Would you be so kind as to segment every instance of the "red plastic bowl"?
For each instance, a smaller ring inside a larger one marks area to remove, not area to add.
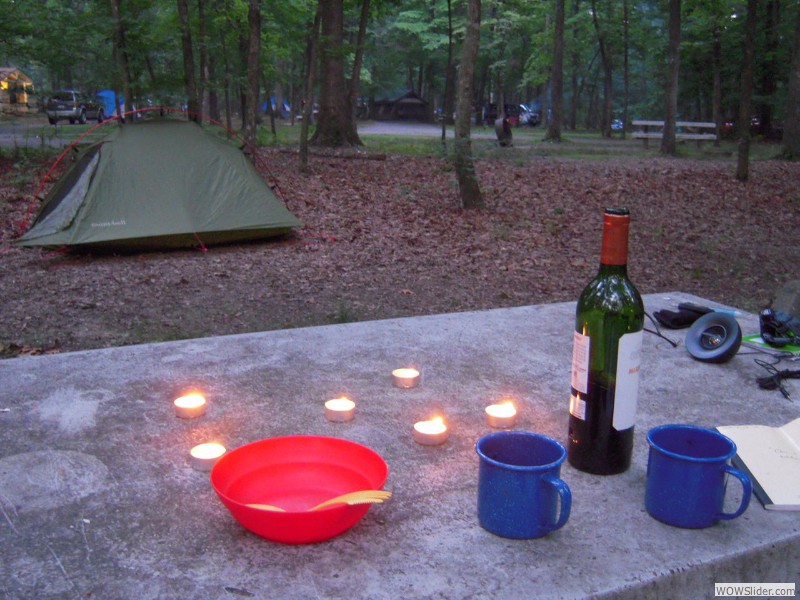
[[[309,508],[341,494],[364,489],[381,489],[388,475],[388,467],[380,455],[366,446],[343,439],[320,436],[286,436],[257,441],[230,451],[217,462],[211,472],[211,483],[222,502],[241,525],[256,534],[276,542],[299,544],[319,542],[335,537],[356,524],[366,513],[370,505],[337,505],[311,512]],[[273,512],[247,507],[248,503],[269,504],[283,508],[288,512]]]

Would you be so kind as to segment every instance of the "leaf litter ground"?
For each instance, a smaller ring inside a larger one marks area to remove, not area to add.
[[[800,164],[774,160],[752,162],[750,182],[736,182],[730,160],[695,161],[657,157],[586,161],[535,157],[519,165],[500,159],[479,161],[478,172],[488,207],[478,211],[461,211],[454,174],[445,159],[388,155],[384,161],[312,157],[310,175],[299,175],[296,155],[276,150],[261,150],[287,206],[306,226],[288,237],[272,241],[192,250],[124,255],[79,255],[10,246],[29,208],[33,175],[7,157],[0,158],[2,234],[0,250],[0,352],[3,356],[84,349],[274,329],[575,300],[597,269],[603,210],[606,206],[628,206],[632,213],[629,274],[641,293],[683,291],[754,312],[769,305],[780,286],[800,275]]]

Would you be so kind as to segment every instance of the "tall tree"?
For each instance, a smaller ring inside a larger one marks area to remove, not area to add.
[[[457,176],[462,203],[462,207],[467,209],[484,207],[484,201],[475,170],[472,154],[470,131],[470,120],[472,112],[473,92],[473,84],[476,60],[480,42],[481,0],[468,0],[466,30],[458,76],[458,85],[457,102],[454,129],[454,164]]]
[[[762,20],[763,26],[764,49],[760,54],[761,59],[757,69],[759,76],[757,84],[756,97],[759,99],[755,107],[758,118],[759,133],[770,139],[773,135],[773,106],[777,85],[779,64],[777,59],[779,42],[780,1],[776,0],[766,0],[766,18]]]
[[[301,173],[308,173],[308,132],[313,113],[313,92],[316,79],[317,52],[321,15],[320,7],[318,6],[313,19],[308,26],[308,34],[306,64],[306,77],[303,89],[303,118],[301,122],[301,129],[299,150],[300,164],[299,169]]]
[[[350,110],[353,115],[353,124],[355,124],[355,118],[358,94],[359,94],[361,73],[362,69],[366,35],[370,6],[370,0],[362,0],[359,22],[359,27],[357,36],[353,68],[350,81],[348,98],[350,106]]]
[[[122,84],[123,97],[128,101],[128,106],[132,106],[133,99],[131,95],[131,77],[128,53],[125,41],[125,29],[121,15],[120,4],[120,0],[111,0],[111,8],[114,27],[114,54],[118,68],[117,72]],[[115,94],[115,99],[117,115],[121,114],[121,108],[117,92]]]
[[[783,140],[783,151],[786,158],[800,159],[800,9],[796,14],[795,21],[793,47],[785,111],[785,116]]]
[[[580,46],[579,41],[581,37],[580,22],[581,9],[580,0],[572,0],[570,20],[570,42],[568,45],[570,48],[570,67],[571,75],[569,112],[567,120],[569,128],[574,131],[577,127],[577,121],[580,93],[582,82],[580,78],[580,71],[582,67]]]
[[[665,93],[665,118],[660,150],[664,154],[674,155],[676,151],[676,125],[680,68],[681,22],[681,0],[669,0],[668,39],[668,58],[667,81]]]
[[[335,147],[362,145],[356,129],[354,113],[351,109],[344,74],[344,19],[343,0],[319,0],[319,6],[321,17],[321,37],[319,45],[321,64],[321,70],[319,113],[317,127],[311,141],[314,145]]]
[[[624,0],[623,3],[623,106],[622,125],[622,138],[625,139],[629,118],[630,77],[630,21],[629,0]]]
[[[453,96],[452,92],[453,84],[453,72],[454,68],[453,61],[453,34],[452,5],[451,0],[447,0],[447,29],[448,33],[447,58],[445,77],[445,84],[443,96],[441,122],[441,140],[443,147],[446,147],[447,125],[453,110]]]
[[[739,139],[738,144],[736,178],[740,181],[747,181],[749,177],[749,156],[751,139],[750,124],[752,108],[752,97],[754,85],[756,36],[757,24],[758,0],[747,0],[747,12],[745,28],[745,34],[741,81],[741,89],[738,130]]]
[[[199,120],[197,88],[195,73],[195,67],[190,26],[189,21],[189,11],[188,0],[177,0],[178,13],[181,31],[181,36],[183,56],[184,76],[185,89],[188,102],[188,111],[190,120]]]
[[[243,115],[243,124],[245,140],[252,144],[255,142],[258,117],[261,39],[261,9],[259,0],[249,0],[248,11],[248,43],[246,73],[247,78],[246,93],[246,115]]]
[[[609,33],[606,26],[601,23],[597,8],[597,0],[591,0],[593,22],[597,36],[603,71],[603,84],[604,98],[601,122],[602,133],[603,137],[611,137],[611,125],[613,110],[613,57],[611,43]],[[607,6],[609,12],[612,12],[612,1]]]
[[[205,6],[205,0],[197,0],[198,14],[198,39],[199,61],[198,110],[200,115],[206,115],[205,104],[205,96],[208,89],[209,72],[208,57],[208,41],[207,24]]]
[[[563,107],[563,67],[564,45],[565,0],[555,0],[555,14],[553,52],[553,61],[551,77],[551,116],[548,126],[546,140],[561,142],[561,134]]]
[[[723,122],[722,107],[722,30],[720,4],[718,1],[713,4],[714,11],[712,17],[712,35],[713,39],[712,48],[712,118],[715,125],[715,136],[714,145],[718,147],[721,139]]]

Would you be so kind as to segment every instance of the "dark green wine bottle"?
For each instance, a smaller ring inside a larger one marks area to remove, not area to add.
[[[568,449],[568,460],[576,469],[597,474],[614,474],[626,471],[631,463],[644,319],[644,310],[642,298],[627,276],[627,254],[630,213],[626,208],[610,208],[605,211],[600,267],[598,274],[584,289],[577,303],[572,367]]]

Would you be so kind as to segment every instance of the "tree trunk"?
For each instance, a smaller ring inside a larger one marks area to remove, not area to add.
[[[301,124],[299,151],[300,164],[299,169],[301,173],[308,173],[308,132],[313,113],[313,93],[315,80],[317,51],[321,16],[321,10],[319,5],[315,13],[314,21],[309,24],[309,29],[307,47],[306,78],[303,91],[303,116]]]
[[[629,0],[624,0],[623,5],[623,49],[624,53],[623,64],[623,100],[622,131],[622,138],[625,139],[628,124],[629,114],[629,53],[630,49],[629,28]]]
[[[350,108],[344,74],[344,58],[342,50],[344,39],[343,23],[344,17],[343,0],[320,0],[319,7],[321,15],[321,33],[319,46],[321,62],[320,105],[317,127],[311,141],[314,145],[334,147],[362,145],[357,133],[353,112]]]
[[[452,112],[453,96],[452,89],[453,91],[453,36],[452,13],[452,4],[451,0],[447,0],[448,34],[448,48],[445,81],[445,87],[442,104],[441,137],[442,147],[446,148],[447,125]]]
[[[208,41],[205,5],[205,0],[197,0],[198,12],[198,42],[199,64],[198,101],[198,113],[201,117],[206,114],[205,107],[205,95],[208,89],[209,72],[208,63],[208,51],[207,53]]]
[[[785,115],[783,139],[783,153],[787,158],[800,159],[800,11],[797,11],[794,33],[794,44],[789,75]]]
[[[198,121],[198,109],[197,90],[192,42],[191,34],[189,24],[189,13],[188,0],[177,0],[178,12],[181,30],[181,35],[183,54],[184,75],[185,87],[188,103],[188,116],[190,120]]]
[[[752,110],[752,96],[754,85],[754,72],[758,0],[748,0],[747,7],[747,13],[745,29],[744,54],[741,79],[741,91],[739,115],[739,137],[736,179],[740,181],[747,181],[749,177],[749,154],[751,137],[750,130],[750,122]]]
[[[714,146],[719,148],[722,131],[723,120],[722,109],[722,59],[721,28],[719,15],[714,14],[713,36],[712,59],[713,94],[712,101],[712,117],[715,124],[715,135]]]
[[[681,0],[669,0],[669,26],[667,87],[665,91],[665,118],[660,150],[662,154],[675,155],[676,151],[676,126],[680,63],[681,32],[680,28],[681,16]]]
[[[208,87],[208,114],[211,119],[217,121],[221,121],[221,113],[219,99],[219,83],[218,79],[219,65],[217,58],[217,53],[212,51],[208,56],[208,70],[206,79]],[[206,34],[207,46],[212,46],[210,36],[217,33],[217,29],[213,24],[210,30],[211,34]],[[209,7],[212,14],[219,10],[218,3],[219,0],[211,0]]]
[[[602,137],[611,138],[611,124],[613,108],[613,65],[612,54],[606,30],[600,25],[596,5],[596,0],[592,0],[592,14],[593,22],[598,38],[599,49],[601,58],[604,75],[604,95],[603,110],[601,120]]]
[[[246,109],[249,114],[245,120],[244,137],[248,143],[255,144],[256,136],[258,110],[260,63],[261,37],[261,12],[259,0],[250,0],[248,11],[248,44],[246,72],[247,76],[246,97],[247,95]]]
[[[580,93],[583,83],[579,83],[579,70],[581,66],[581,54],[577,43],[572,42],[570,56],[571,84],[571,96],[569,109],[568,124],[569,129],[574,131],[577,129],[578,117],[578,110]],[[570,20],[572,24],[572,37],[574,41],[578,39],[578,33],[577,16],[581,13],[580,0],[572,0]]]
[[[455,134],[454,161],[463,208],[467,209],[484,207],[484,203],[474,166],[471,149],[470,130],[471,109],[473,98],[472,92],[475,67],[478,52],[480,37],[481,0],[468,0],[467,17],[467,24],[458,79],[458,88],[456,114],[454,130]]]
[[[121,16],[120,7],[120,0],[111,0],[112,15],[114,23],[114,42],[115,50],[114,54],[117,60],[118,71],[122,84],[122,94],[129,107],[132,107],[131,84],[131,80],[128,56],[125,41],[125,31]],[[115,99],[117,114],[122,115],[121,108],[118,96],[118,90],[115,89]],[[123,119],[120,119],[119,123],[123,123]]]
[[[780,6],[778,0],[769,0],[766,4],[767,17],[763,25],[765,50],[763,54],[759,53],[761,60],[758,67],[759,79],[756,97],[761,98],[756,107],[756,113],[758,117],[758,133],[768,139],[774,138],[773,123],[773,102],[777,87],[779,64],[777,58],[779,50]]]
[[[548,125],[546,140],[561,142],[561,135],[563,104],[563,66],[564,42],[565,0],[555,0],[555,18],[554,29],[553,62],[551,77],[551,91],[552,95],[551,108],[551,119]]]
[[[359,27],[356,44],[353,69],[350,82],[349,99],[352,118],[353,131],[351,135],[358,137],[356,126],[357,102],[360,85],[360,78],[363,61],[364,50],[366,34],[370,5],[370,0],[362,0],[362,4],[359,22]]]
[[[219,35],[219,42],[221,49],[221,54],[223,61],[223,99],[226,127],[228,131],[233,131],[232,118],[232,111],[233,113],[231,94],[232,79],[231,70],[230,57],[226,47],[225,36],[222,31],[216,31]]]

